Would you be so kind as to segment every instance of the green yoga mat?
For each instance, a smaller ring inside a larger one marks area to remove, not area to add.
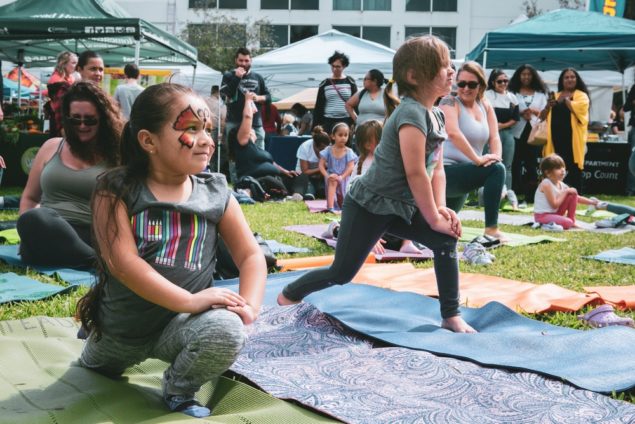
[[[504,245],[513,247],[546,242],[561,242],[566,241],[566,239],[553,237],[552,236],[544,235],[530,236],[522,234],[502,232],[502,233],[509,241]],[[460,240],[462,242],[470,242],[475,238],[483,234],[483,228],[462,227],[462,236]]]
[[[203,419],[194,419],[180,413],[170,413],[162,403],[160,384],[162,374],[167,364],[157,360],[149,360],[127,371],[121,379],[114,380],[77,366],[76,360],[81,350],[83,342],[76,339],[77,325],[71,318],[32,317],[27,319],[10,321],[0,321],[0,422],[25,424],[30,423],[70,424],[103,423],[250,423],[276,424],[281,423],[331,423],[336,421],[275,398],[250,386],[228,378],[219,378],[214,391],[211,382],[204,386],[198,394],[198,400],[213,407],[213,416]]]
[[[12,229],[8,229],[6,230],[0,231],[0,243],[9,244],[13,245],[14,244],[19,244],[20,240],[20,238],[18,234],[17,229],[13,228]]]

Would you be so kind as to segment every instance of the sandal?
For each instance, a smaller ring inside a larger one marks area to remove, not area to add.
[[[615,325],[619,325],[635,327],[635,323],[634,320],[628,317],[620,317],[614,313],[614,308],[610,305],[606,304],[600,306],[593,310],[583,315],[579,315],[577,318],[592,327],[600,328]]]
[[[471,241],[482,245],[483,247],[488,248],[494,247],[500,244],[501,243],[500,239],[497,238],[492,236],[486,235],[482,235],[475,238]]]

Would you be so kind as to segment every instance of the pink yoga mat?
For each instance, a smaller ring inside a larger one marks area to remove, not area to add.
[[[315,200],[306,200],[305,203],[307,206],[309,210],[309,212],[314,213],[327,212],[327,207],[326,200],[322,199],[317,199]]]
[[[328,224],[317,224],[313,225],[296,225],[284,227],[285,229],[316,238],[323,241],[331,247],[335,248],[336,243],[336,239],[324,237],[322,235],[328,227]],[[397,251],[386,249],[385,254],[381,255],[375,255],[375,258],[379,261],[388,261],[409,259],[416,260],[430,259],[434,257],[433,252],[428,249],[423,249],[421,254],[408,253],[404,253]]]

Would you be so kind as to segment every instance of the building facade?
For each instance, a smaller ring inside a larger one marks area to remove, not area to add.
[[[257,35],[261,28],[252,22],[262,20],[267,22],[277,46],[285,45],[329,30],[334,29],[382,44],[395,49],[410,35],[432,33],[444,39],[452,49],[454,58],[462,58],[476,45],[487,31],[508,25],[524,13],[523,0],[288,0],[116,0],[120,5],[132,15],[145,19],[174,34],[179,34],[190,25],[201,24],[205,19],[199,8],[206,7],[210,15],[221,14],[245,23],[244,29]],[[537,6],[544,11],[558,8],[558,0],[539,0]]]

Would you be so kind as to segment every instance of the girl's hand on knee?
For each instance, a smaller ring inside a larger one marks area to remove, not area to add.
[[[228,289],[211,287],[194,294],[192,294],[190,307],[187,312],[194,313],[200,313],[215,307],[234,307],[246,305],[246,301],[238,294]]]
[[[249,304],[246,303],[242,306],[228,306],[227,309],[239,315],[242,320],[244,325],[248,325],[253,323],[257,319],[258,315],[257,311]]]
[[[460,238],[462,233],[462,226],[460,220],[457,215],[455,211],[444,206],[437,208],[440,215],[451,223],[451,227],[453,230],[457,238]]]
[[[453,224],[452,222],[441,215],[439,215],[437,220],[429,225],[434,231],[449,235],[455,238],[460,238],[456,231],[456,223]]]

